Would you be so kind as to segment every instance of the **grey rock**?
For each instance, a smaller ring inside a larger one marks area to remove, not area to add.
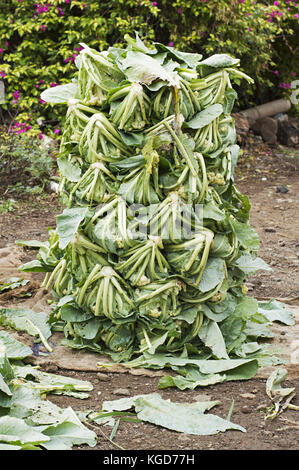
[[[98,381],[109,381],[109,376],[106,374],[99,372],[96,374]]]
[[[116,389],[113,391],[113,395],[128,396],[132,395],[131,394],[129,390],[130,389],[124,388],[118,388],[120,389]]]
[[[293,118],[288,120],[282,121],[277,121],[278,123],[278,130],[277,134],[278,140],[281,144],[291,147],[295,147],[299,146],[299,119]]]
[[[287,193],[289,190],[286,186],[282,185],[278,185],[276,188],[276,192],[279,193]]]

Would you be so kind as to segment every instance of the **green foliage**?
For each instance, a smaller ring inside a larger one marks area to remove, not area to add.
[[[16,206],[14,201],[10,199],[7,200],[1,201],[0,202],[0,213],[5,213],[12,212],[15,210]]]
[[[42,139],[38,141],[35,137],[26,134],[20,135],[11,133],[9,134],[4,134],[0,136],[0,178],[8,183],[5,189],[7,193],[20,192],[25,193],[38,194],[42,193],[50,178],[55,173],[55,161],[54,163],[55,147],[52,149],[41,143]],[[12,205],[7,202],[6,212],[14,209]]]
[[[255,86],[246,86],[238,91],[240,104],[247,107],[251,105],[259,104],[268,100],[291,95],[288,89],[297,73],[298,78],[297,42],[299,21],[298,16],[298,5],[294,2],[288,1],[270,2],[246,0],[229,1],[225,0],[213,1],[209,0],[195,1],[178,0],[173,3],[170,11],[167,0],[158,2],[161,6],[161,18],[162,26],[171,32],[169,39],[177,47],[200,52],[205,56],[215,53],[226,53],[234,57],[239,57],[242,70],[249,74],[255,80]]]
[[[239,97],[238,106],[246,107],[283,96],[289,96],[291,83],[298,72],[296,61],[296,38],[298,34],[298,6],[292,1],[270,2],[246,0],[241,1],[215,0],[178,0],[171,2],[164,0],[153,2],[149,0],[112,0],[106,1],[88,0],[47,0],[2,0],[0,15],[0,76],[5,81],[6,100],[2,108],[5,112],[18,117],[18,121],[31,125],[27,132],[34,135],[41,129],[53,136],[59,134],[63,112],[60,106],[54,106],[40,101],[40,93],[52,85],[67,83],[76,71],[75,60],[82,42],[98,50],[105,50],[109,45],[122,46],[124,35],[136,31],[145,42],[155,40],[180,50],[201,53],[205,57],[215,53],[225,53],[241,58],[241,68],[255,80],[255,87],[250,87],[244,84],[238,92]],[[37,121],[42,116],[43,122]]]

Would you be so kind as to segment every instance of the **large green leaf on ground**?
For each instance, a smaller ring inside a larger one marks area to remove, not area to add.
[[[219,403],[218,401],[187,403],[174,403],[168,400],[164,400],[158,393],[153,393],[136,396],[128,399],[122,399],[121,404],[110,402],[103,403],[103,408],[112,411],[121,407],[122,410],[134,407],[138,418],[144,421],[178,432],[196,435],[212,435],[232,429],[246,432],[246,430],[241,426],[219,417],[213,414],[203,414]]]
[[[69,395],[86,398],[86,394],[81,393],[90,391],[94,388],[90,382],[56,374],[44,372],[37,367],[33,367],[28,365],[29,366],[16,366],[14,369],[15,374],[18,378],[30,380],[29,384],[33,384],[31,385],[42,394],[46,394],[51,393]]]
[[[27,346],[23,343],[14,338],[13,336],[6,331],[2,330],[0,330],[0,347],[2,343],[5,347],[6,353],[8,359],[14,359],[12,360],[23,359],[31,355],[33,353],[32,352],[31,348]]]
[[[59,422],[48,426],[44,426],[40,427],[44,435],[50,439],[42,445],[48,450],[71,450],[72,446],[75,445],[87,444],[91,447],[95,446],[97,442],[96,434],[83,425],[72,408],[68,407],[61,413]]]
[[[18,308],[14,309],[10,308],[0,308],[0,325],[7,326],[11,328],[19,331],[23,331],[35,337],[38,336],[48,350],[52,348],[48,345],[47,340],[52,334],[50,326],[48,322],[48,315],[44,312],[40,312],[38,313],[30,309],[24,309]]]
[[[258,312],[265,316],[270,322],[277,321],[290,326],[295,324],[295,319],[294,314],[291,310],[287,308],[285,304],[276,300],[272,299],[272,300],[264,302],[262,301],[258,302]]]
[[[36,430],[30,426],[27,425],[22,419],[14,417],[8,416],[0,417],[0,442],[19,445],[28,444],[38,445],[45,442],[51,439],[38,430]]]
[[[22,287],[29,283],[31,281],[14,277],[0,283],[0,293],[5,292],[9,290],[12,290],[16,288]]]
[[[257,370],[257,361],[254,359],[200,359],[185,357],[177,357],[159,353],[155,353],[154,355],[144,352],[143,354],[144,362],[141,366],[147,366],[152,368],[161,369],[168,367],[178,371],[180,367],[193,366],[197,368],[202,374],[213,374],[224,373],[232,376],[236,372],[238,376],[238,380],[252,378],[255,374]]]
[[[235,364],[237,366],[230,369],[228,365],[223,370],[219,370],[211,365],[212,366],[206,369],[201,368],[201,370],[193,366],[190,366],[186,368],[182,368],[182,372],[184,375],[169,376],[165,375],[159,381],[158,388],[162,389],[170,387],[176,387],[182,390],[189,389],[193,390],[198,387],[204,387],[218,383],[230,381],[247,380],[253,378],[258,369],[258,362],[254,359],[248,359],[243,362],[239,362],[239,365]],[[207,360],[206,363],[211,363],[213,360]],[[224,360],[214,360],[218,363]],[[180,371],[175,368],[174,370]],[[204,370],[205,373],[201,372]]]

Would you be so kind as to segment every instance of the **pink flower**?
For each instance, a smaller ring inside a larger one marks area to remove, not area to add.
[[[1,48],[0,49],[0,54],[2,54],[4,50]]]
[[[53,82],[49,85],[52,87],[56,87],[58,85],[54,82]]]
[[[57,8],[58,12],[58,17],[60,17],[64,16],[64,10],[63,12],[62,8],[59,7]]]
[[[44,101],[44,100],[40,98],[39,101],[42,105],[43,104],[47,101]]]
[[[295,14],[294,16],[295,18],[299,18],[299,14]]]
[[[69,4],[70,2],[70,0],[65,0],[65,3]]]
[[[41,25],[40,28],[40,30],[46,30],[46,26],[45,25]]]
[[[177,14],[182,14],[182,9],[180,8],[178,8],[177,12],[179,13]]]
[[[157,2],[152,2],[153,7],[154,6],[157,6]]]
[[[40,141],[42,138],[43,140],[43,135],[41,132],[38,137]]]
[[[41,85],[37,84],[35,86],[36,88],[40,88],[38,87]]]
[[[275,75],[279,75],[279,72],[280,71],[276,70],[273,72]]]
[[[0,77],[5,78],[7,75],[4,71],[0,71]]]
[[[274,1],[273,4],[273,5],[278,6],[279,4],[279,2],[278,1]]]
[[[9,42],[7,40],[5,43],[6,48],[7,47],[9,47]]]
[[[40,83],[43,84],[44,82],[44,80],[40,80]]]
[[[252,31],[251,27],[248,27],[248,31],[251,32]]]
[[[291,76],[294,77],[296,76],[296,72],[291,72]]]
[[[60,133],[60,129],[56,128],[56,130],[55,128],[53,132],[56,134],[59,134]]]
[[[174,46],[173,42],[169,42],[169,47],[173,47]]]
[[[27,125],[24,123],[16,123],[13,127],[14,128],[11,130],[15,131],[15,128],[19,129],[15,132],[18,136],[19,135],[22,133],[26,132],[26,131],[31,129],[33,127],[29,125]]]
[[[18,100],[20,97],[20,93],[17,89],[16,92],[15,90],[12,96],[14,96],[12,97]]]

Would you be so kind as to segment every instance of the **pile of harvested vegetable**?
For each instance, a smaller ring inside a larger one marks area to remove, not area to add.
[[[268,327],[274,319],[291,323],[290,314],[283,305],[275,301],[264,303],[246,295],[245,279],[260,269],[271,269],[258,255],[259,239],[257,232],[249,223],[250,200],[234,186],[234,170],[239,154],[233,118],[231,114],[237,95],[232,84],[251,79],[238,69],[239,60],[224,54],[216,54],[204,60],[200,54],[182,52],[158,43],[146,46],[136,34],[136,39],[126,38],[128,45],[126,49],[112,47],[100,53],[85,45],[75,62],[79,70],[72,83],[44,91],[41,98],[50,103],[68,104],[58,161],[60,175],[59,194],[66,208],[57,218],[57,228],[50,231],[48,241],[40,244],[37,259],[22,266],[20,270],[46,272],[44,287],[53,291],[53,306],[50,322],[52,328],[65,333],[64,343],[74,348],[93,350],[110,356],[114,361],[136,366],[159,368],[170,367],[181,374],[180,378],[164,377],[160,387],[176,385],[182,388],[228,380],[253,377],[259,366],[277,361],[267,344],[259,343],[258,339],[272,336]]]

